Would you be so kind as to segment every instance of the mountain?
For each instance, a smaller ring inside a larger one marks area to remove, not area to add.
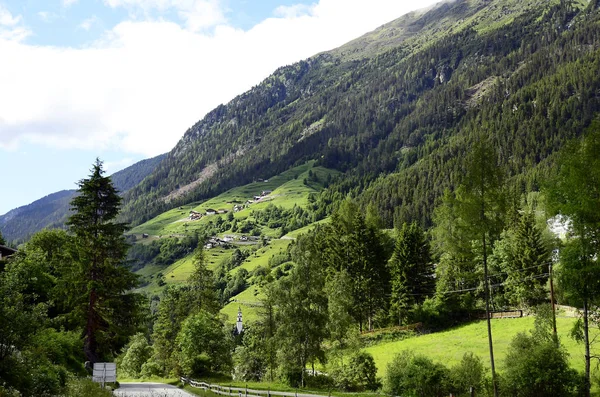
[[[274,175],[308,160],[317,160],[319,165],[344,172],[321,194],[323,201],[350,194],[364,204],[375,203],[387,225],[416,219],[426,226],[430,224],[432,211],[443,191],[460,183],[464,168],[464,158],[474,140],[486,133],[497,144],[500,162],[506,169],[513,192],[535,191],[552,168],[553,155],[568,140],[581,134],[600,109],[600,38],[598,2],[529,0],[457,0],[407,15],[341,47],[279,69],[261,83],[224,105],[220,105],[191,127],[150,176],[125,194],[124,219],[138,225],[169,209],[190,202],[209,198],[230,188]]]
[[[76,190],[63,190],[44,197],[29,204],[10,211],[4,215],[0,216],[0,229],[7,241],[18,242],[24,241],[32,234],[44,228],[63,228],[69,213],[70,200],[76,195]],[[164,154],[150,159],[140,161],[112,175],[111,178],[118,190],[123,194],[138,184],[155,169],[158,164],[165,156]]]

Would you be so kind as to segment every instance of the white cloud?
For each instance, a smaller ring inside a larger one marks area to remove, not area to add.
[[[79,0],[62,0],[62,3],[63,7],[69,7],[73,5],[74,4],[78,3]]]
[[[59,15],[53,12],[45,11],[41,11],[37,13],[37,16],[43,21],[47,23],[51,22],[58,18],[60,16]]]
[[[290,6],[281,6],[277,7],[274,11],[274,16],[284,18],[296,18],[301,16],[310,14],[314,9],[315,5],[297,4]]]
[[[20,42],[18,33],[0,35],[0,88],[0,148],[17,148],[32,142],[63,148],[115,148],[151,156],[170,150],[189,127],[220,103],[225,103],[258,83],[279,67],[338,46],[418,6],[423,7],[432,0],[423,0],[421,4],[381,0],[370,0],[368,5],[356,0],[322,0],[309,9],[299,9],[282,17],[268,18],[246,32],[227,25],[217,25],[210,34],[200,33],[165,20],[129,21],[120,23],[100,40],[86,48],[65,48],[34,46]],[[147,0],[165,8],[175,0]],[[138,3],[143,0],[105,0],[115,4]]]
[[[109,161],[104,163],[104,168],[109,175],[111,175],[118,171],[123,169],[133,164],[134,160],[131,158],[123,158],[123,159],[115,161]]]
[[[31,32],[28,28],[24,27],[22,22],[23,20],[21,15],[13,16],[11,12],[5,8],[0,4],[0,40],[7,40],[15,42],[23,41],[26,37],[30,36]],[[1,123],[1,117],[0,120]]]
[[[21,22],[22,18],[20,15],[15,17],[14,17],[10,11],[5,8],[0,4],[0,26],[9,27],[13,27]]]
[[[105,4],[113,8],[122,7],[127,8],[134,16],[140,13],[146,16],[150,15],[154,11],[163,12],[169,10],[175,10],[188,29],[195,32],[208,28],[211,28],[226,22],[224,10],[220,0],[104,0]]]
[[[93,15],[93,16],[82,21],[80,25],[78,25],[78,27],[84,30],[89,31],[94,25],[99,24],[100,24],[100,20],[97,16]]]

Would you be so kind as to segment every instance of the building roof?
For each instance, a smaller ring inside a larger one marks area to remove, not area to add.
[[[9,256],[17,252],[17,250],[3,245],[0,245],[0,257],[4,257]]]

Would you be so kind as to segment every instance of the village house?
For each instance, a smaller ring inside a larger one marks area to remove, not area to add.
[[[192,210],[190,212],[189,219],[192,220],[196,220],[200,219],[203,215],[202,213]]]
[[[17,252],[17,250],[3,245],[0,245],[0,260],[3,260],[7,258]]]
[[[218,212],[216,210],[212,209],[207,209],[206,211],[206,215],[214,215]]]
[[[273,192],[270,190],[265,190],[261,192],[261,196],[265,196],[270,194]]]

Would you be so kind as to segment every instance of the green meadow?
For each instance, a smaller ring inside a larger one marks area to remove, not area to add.
[[[465,352],[472,352],[480,357],[485,365],[489,367],[489,353],[486,321],[482,320],[453,328],[445,331],[417,336],[399,341],[383,342],[363,349],[372,354],[378,367],[378,376],[384,376],[387,371],[388,364],[393,360],[394,356],[404,350],[411,350],[416,353],[423,354],[449,367],[458,364]],[[492,319],[492,330],[495,362],[497,368],[500,372],[506,367],[505,357],[511,341],[518,332],[529,332],[534,326],[534,317],[525,317],[512,319]],[[580,372],[584,370],[584,346],[575,342],[569,335],[571,329],[575,321],[575,318],[557,317],[557,330],[561,344],[568,350],[571,365]]]

